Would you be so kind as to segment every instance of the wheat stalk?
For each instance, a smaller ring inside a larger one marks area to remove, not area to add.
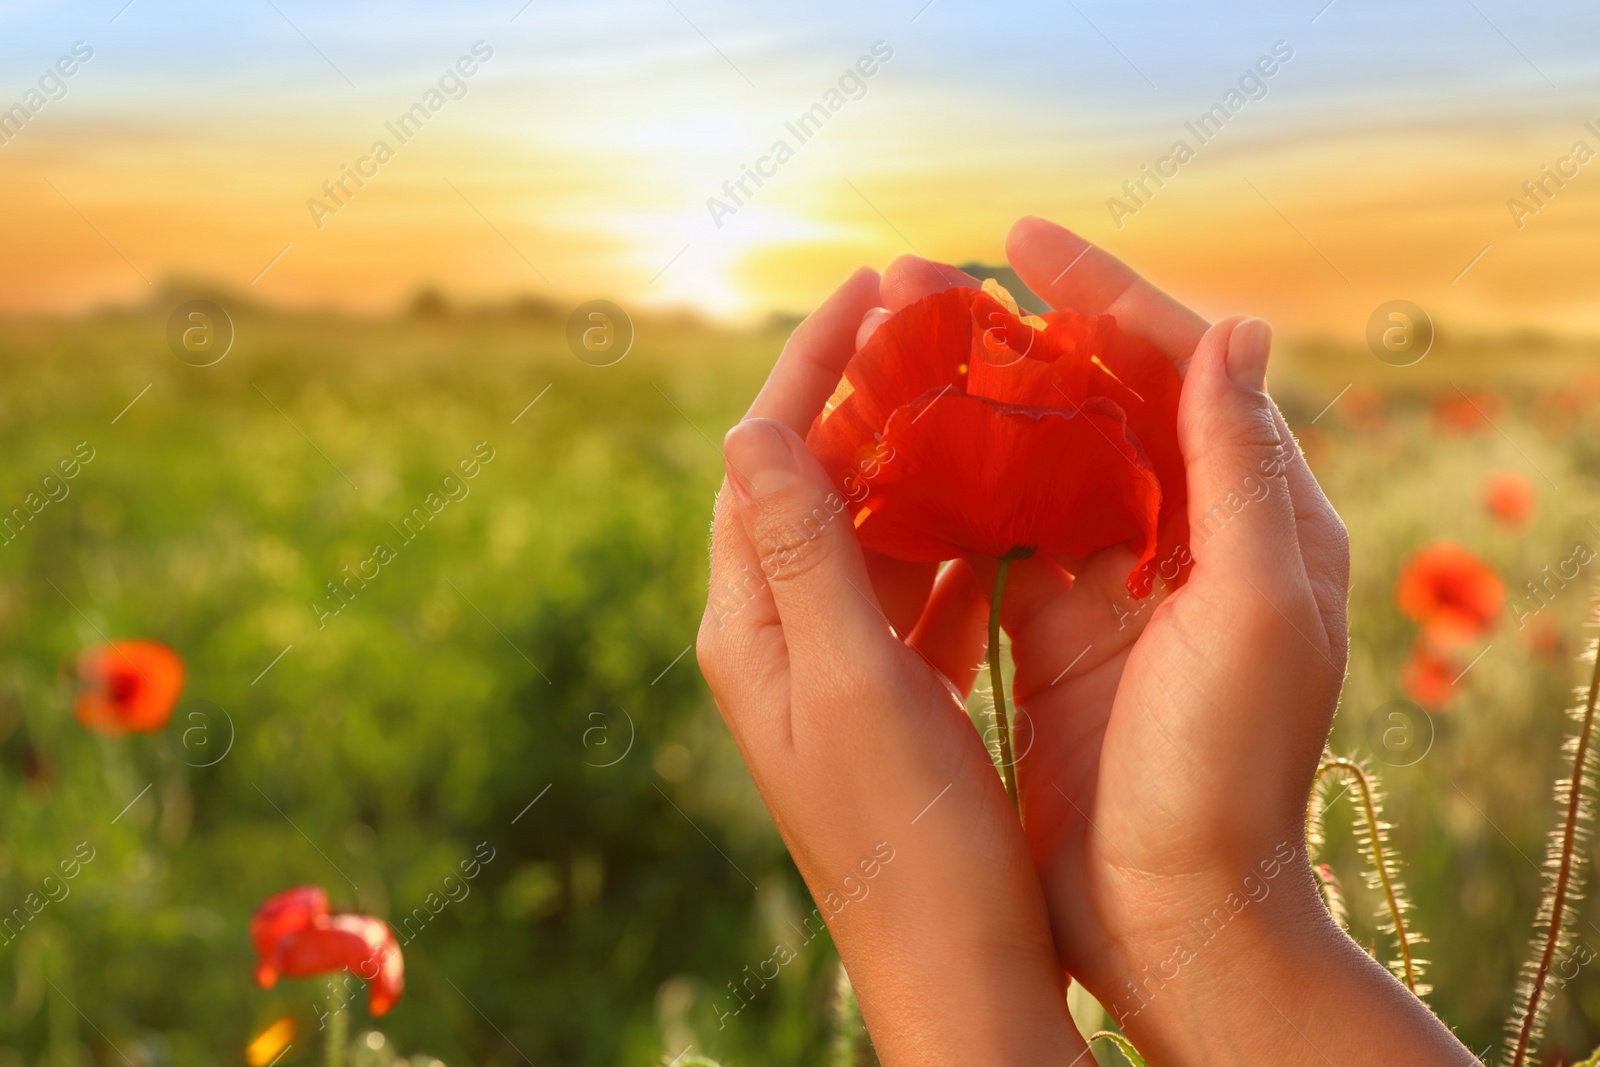
[[[1557,808],[1564,813],[1561,828],[1550,835],[1544,869],[1546,887],[1535,924],[1534,957],[1524,965],[1519,994],[1520,1007],[1509,1027],[1508,1044],[1513,1067],[1525,1067],[1530,1049],[1539,1041],[1547,1005],[1545,994],[1549,972],[1557,955],[1567,947],[1573,907],[1580,898],[1592,811],[1587,791],[1593,787],[1593,736],[1597,698],[1600,693],[1600,662],[1595,642],[1590,642],[1584,659],[1594,662],[1586,697],[1570,713],[1580,726],[1563,744],[1563,752],[1572,755],[1571,777],[1557,781],[1554,792]]]
[[[1417,997],[1425,996],[1431,988],[1420,981],[1426,961],[1416,957],[1413,950],[1426,941],[1420,933],[1407,927],[1406,916],[1413,909],[1399,875],[1399,862],[1387,838],[1391,825],[1383,820],[1381,792],[1372,771],[1359,762],[1345,757],[1327,756],[1319,766],[1307,812],[1307,842],[1313,863],[1325,840],[1322,827],[1323,813],[1338,795],[1328,796],[1333,781],[1343,778],[1356,790],[1356,814],[1352,823],[1359,849],[1370,865],[1365,874],[1369,887],[1381,891],[1383,902],[1377,914],[1380,931],[1393,935],[1399,958],[1386,962],[1389,968]],[[1330,869],[1328,876],[1318,875],[1324,899],[1337,920],[1341,917],[1344,901]]]

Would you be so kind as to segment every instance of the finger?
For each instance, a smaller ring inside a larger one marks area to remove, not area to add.
[[[1347,610],[1350,564],[1349,538],[1345,526],[1313,475],[1280,410],[1273,403],[1272,412],[1287,453],[1286,475],[1293,503],[1301,554],[1334,660],[1342,672],[1348,653],[1348,619]]]
[[[1115,316],[1120,328],[1153,343],[1183,371],[1192,352],[1209,326],[1206,320],[1151,285],[1121,261],[1062,227],[1041,218],[1025,217],[1014,224],[1006,241],[1008,259],[1024,283],[1054,308]]]
[[[789,660],[782,624],[763,569],[776,564],[761,559],[735,512],[734,494],[725,480],[715,511],[708,600],[697,637],[697,660],[747,764],[756,769],[766,765],[763,757],[773,750],[773,743],[791,736],[789,717]],[[927,602],[938,565],[909,563],[869,552],[865,554],[870,586],[890,624],[900,633],[909,633]]]
[[[775,419],[803,437],[828,398],[832,395],[855,348],[855,337],[865,314],[879,303],[879,275],[869,267],[858,270],[793,332],[762,389],[746,414],[747,419]]]
[[[849,664],[890,638],[888,624],[874,595],[846,504],[819,463],[792,430],[773,420],[752,418],[730,429],[724,444],[730,482],[737,498],[734,510],[761,564],[781,625],[788,654],[790,676],[797,685],[849,670]]]
[[[725,480],[715,510],[707,604],[697,636],[696,649],[699,666],[745,759],[753,768],[764,741],[787,735],[787,658],[779,618],[758,557],[735,512],[733,491]]]
[[[1308,621],[1302,608],[1311,607],[1309,622],[1319,625],[1299,547],[1293,502],[1285,474],[1288,452],[1263,387],[1271,340],[1271,329],[1263,320],[1231,318],[1208,330],[1195,350],[1179,403],[1178,434],[1187,472],[1190,540],[1196,560],[1189,584],[1215,606],[1248,607],[1249,596],[1265,597],[1297,629]]]
[[[977,288],[982,285],[979,280],[952,266],[911,255],[903,255],[891,263],[884,273],[881,289],[884,305],[893,311],[898,311],[924,297],[958,286]]]
[[[971,568],[965,561],[955,560],[938,576],[923,613],[906,642],[953,684],[964,699],[969,694],[982,666],[987,639],[987,599]]]
[[[903,638],[911,633],[925,609],[938,572],[938,564],[899,560],[868,549],[863,549],[867,572],[880,607],[896,634]]]
[[[893,313],[887,307],[875,307],[867,311],[863,317],[855,337],[855,348],[858,350],[864,346],[880,326],[891,318]]]
[[[786,682],[786,658],[779,618],[762,570],[762,561],[739,524],[726,483],[719,497],[714,521],[708,602],[697,639],[697,654],[703,674],[719,699],[719,707],[774,708],[785,702],[770,700],[772,686]],[[756,416],[774,418],[802,435],[835,387],[854,349],[854,334],[878,299],[878,275],[865,267],[858,271],[794,331],[751,409]],[[745,750],[744,731],[756,725],[729,720],[730,729]]]
[[[804,437],[828,397],[834,392],[852,354],[891,313],[877,304],[879,299],[878,275],[868,267],[857,272],[795,330],[745,418],[772,418]],[[907,633],[920,615],[936,569],[933,565],[905,563],[870,554],[869,576],[885,611],[898,632]]]

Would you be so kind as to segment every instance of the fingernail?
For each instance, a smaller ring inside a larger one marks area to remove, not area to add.
[[[1266,321],[1258,318],[1248,318],[1237,324],[1230,337],[1226,363],[1229,375],[1233,382],[1242,388],[1258,392],[1264,389],[1266,371],[1271,344],[1271,327]]]
[[[757,418],[741,422],[729,431],[724,442],[725,461],[730,478],[737,482],[748,498],[758,500],[783,489],[799,480],[799,467],[786,437],[774,421]]]
[[[892,313],[887,308],[877,307],[866,312],[856,334],[855,345],[858,350],[866,345],[878,328],[892,317]]]

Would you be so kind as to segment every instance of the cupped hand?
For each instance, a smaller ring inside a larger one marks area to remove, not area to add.
[[[972,681],[971,652],[963,637],[985,609],[949,585],[929,596],[934,570],[866,556],[855,538],[847,506],[801,439],[854,352],[857,332],[882,301],[877,273],[862,270],[796,330],[745,421],[731,429],[724,444],[728,476],[715,509],[710,594],[698,641],[699,661],[737,745],[819,908],[806,926],[825,919],[850,977],[884,1063],[1077,1063],[1085,1048],[1066,1011],[1063,979],[1029,846],[957,690]]]
[[[1216,928],[1271,893],[1297,901],[1307,922],[1319,921],[1303,847],[1303,810],[1343,680],[1347,643],[1345,609],[1349,556],[1344,527],[1320,490],[1264,385],[1271,330],[1260,320],[1228,319],[1213,325],[1148,284],[1112,256],[1045,220],[1024,219],[1010,231],[1007,254],[1022,280],[1055,308],[1115,316],[1120,327],[1155,344],[1184,375],[1178,430],[1186,468],[1193,569],[1184,587],[1135,602],[1123,588],[1135,555],[1121,547],[1081,560],[1033,559],[1012,565],[1002,603],[1002,622],[1012,641],[1019,782],[1027,834],[1045,891],[1061,960],[1117,1017],[1127,1020],[1181,968],[1208,921]],[[890,267],[882,286],[891,309],[952,284],[948,269],[907,257]],[[937,598],[967,619],[991,588],[993,563],[974,561],[946,569]],[[985,640],[978,626],[962,623],[968,659],[975,662]],[[1182,558],[1155,562],[1172,575]]]
[[[1051,223],[1028,218],[1012,229],[1007,251],[1022,280],[1056,307],[1115,316],[1121,328],[1150,340],[1184,375],[1177,427],[1186,473],[1192,571],[1181,589],[1132,602],[1124,590],[1134,554],[1118,548],[1084,559],[1014,562],[1002,602],[1002,621],[1012,637],[1019,746],[1016,755],[1027,841],[1042,884],[1059,959],[1107,1007],[1151,1065],[1407,1063],[1464,1067],[1477,1061],[1425,1007],[1332,922],[1317,893],[1304,852],[1304,808],[1342,682],[1347,650],[1345,606],[1349,561],[1346,535],[1263,387],[1271,333],[1259,320],[1230,319],[1213,326],[1150,286],[1113,258]],[[933,668],[969,684],[983,650],[994,561],[959,561],[941,571],[914,634],[939,634]],[[976,284],[951,268],[906,256],[891,266],[881,285],[883,301],[891,311],[953,284]],[[862,315],[861,339],[887,316],[877,308]],[[1176,574],[1181,555],[1155,562],[1159,573]]]

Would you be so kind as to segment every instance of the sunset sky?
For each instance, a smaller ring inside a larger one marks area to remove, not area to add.
[[[1600,303],[1592,298],[1600,230],[1600,159],[1580,166],[1575,141],[1600,152],[1600,9],[1575,2],[1314,0],[1288,3],[926,3],[513,0],[436,5],[250,0],[224,5],[147,0],[12,4],[0,19],[0,108],[30,108],[25,125],[0,128],[1,310],[26,313],[142,300],[166,278],[204,279],[275,304],[383,310],[429,282],[465,301],[537,292],[568,303],[602,295],[636,307],[686,305],[737,321],[814,304],[851,266],[914,251],[937,258],[999,260],[1006,226],[1020,214],[1047,214],[1105,245],[1208,313],[1255,310],[1288,330],[1358,337],[1374,305],[1403,296],[1462,329],[1600,330]],[[1140,204],[1122,190],[1146,165],[1170,172]],[[722,187],[759,162],[770,176],[735,204]],[[818,103],[830,115],[803,143],[787,125]],[[420,102],[428,121],[404,141],[386,126]],[[1229,119],[1203,143],[1187,125],[1217,104]],[[323,191],[349,167],[369,174],[340,204]],[[59,82],[46,73],[80,41],[94,53]],[[879,47],[871,78],[845,76]],[[1273,75],[1239,83],[1266,56]],[[1170,160],[1180,138],[1194,151],[1180,167]],[[1543,166],[1566,169],[1564,188],[1544,177]],[[1541,205],[1522,184],[1545,179]],[[708,197],[734,208],[714,219]]]

